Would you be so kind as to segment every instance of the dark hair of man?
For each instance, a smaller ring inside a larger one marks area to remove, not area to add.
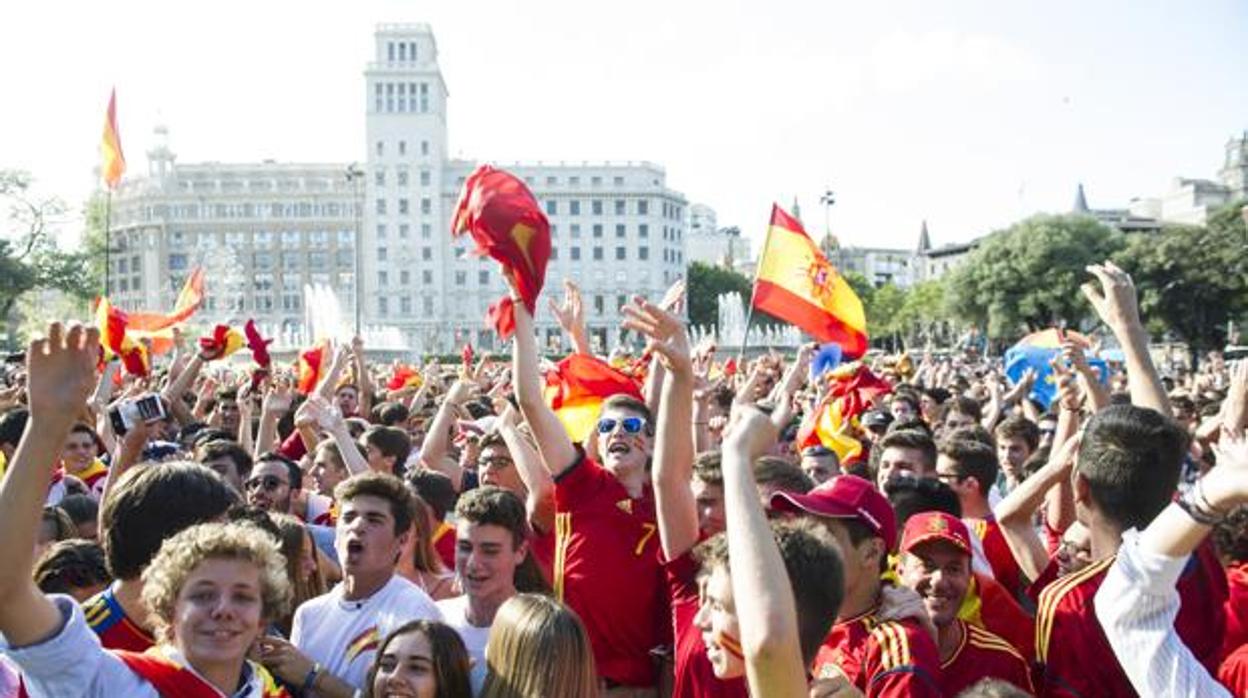
[[[185,461],[168,461],[140,465],[124,473],[113,486],[102,505],[100,520],[100,538],[112,577],[121,580],[137,579],[160,548],[164,540],[193,525],[217,519],[238,501],[237,496],[217,473],[199,464]]]
[[[1040,436],[1038,425],[1023,416],[1012,415],[1000,423],[995,430],[995,434],[998,440],[1007,440],[1013,438],[1021,438],[1032,452],[1039,446]]]
[[[939,511],[961,518],[961,504],[955,491],[947,484],[939,480],[926,478],[900,477],[892,480],[885,485],[885,493],[895,513],[898,530],[902,530],[909,518],[918,513],[928,511]]]
[[[810,664],[835,620],[844,596],[844,565],[834,539],[824,527],[809,519],[796,518],[783,521],[773,521],[771,526],[794,596],[802,655],[805,664]],[[702,565],[701,574],[708,574],[716,568],[731,569],[726,536],[721,533],[698,545],[693,552]]]
[[[276,452],[265,452],[256,459],[256,465],[266,462],[274,462],[282,464],[287,470],[288,484],[292,492],[301,489],[302,485],[303,474],[302,470],[296,462]]]
[[[979,442],[991,448],[995,451],[996,447],[996,442],[992,432],[985,428],[980,424],[977,423],[973,425],[960,427],[951,431],[946,432],[942,435],[944,439],[959,439]]]
[[[383,656],[388,647],[396,638],[418,632],[424,636],[430,648],[431,670],[434,676],[436,689],[432,698],[458,698],[472,695],[470,680],[471,658],[458,631],[441,622],[426,620],[415,620],[407,623],[390,632],[382,641],[376,652],[376,658],[368,673],[363,694],[366,698],[375,698],[372,688]]]
[[[111,580],[106,564],[103,550],[97,542],[78,539],[71,539],[53,543],[36,562],[33,572],[34,581],[43,593],[70,594],[73,590],[108,584]]]
[[[44,506],[42,513],[42,521],[45,523],[52,523],[55,528],[54,541],[61,541],[71,539],[77,537],[77,528],[72,519],[65,511],[58,506]]]
[[[970,477],[976,478],[980,495],[987,497],[999,474],[999,466],[995,451],[992,447],[977,440],[952,438],[942,441],[939,447],[939,453],[953,462],[959,479]]]
[[[914,432],[918,432],[927,435],[929,439],[933,437],[934,433],[930,425],[921,419],[917,418],[905,420],[898,420],[890,423],[886,430],[886,435],[901,431]]]
[[[941,413],[941,420],[944,421],[948,414],[953,413],[963,414],[972,418],[977,422],[982,419],[982,409],[979,403],[975,400],[964,395],[957,395],[942,405],[943,409]]]
[[[24,407],[18,407],[9,410],[0,415],[0,444],[6,444],[16,447],[25,429],[29,416],[29,410]]]
[[[238,398],[238,392],[237,388],[227,387],[216,390],[215,398],[218,403],[223,402],[235,402]]]
[[[1178,424],[1153,410],[1129,405],[1111,405],[1096,413],[1086,426],[1077,457],[1077,474],[1088,484],[1090,497],[1101,514],[1122,530],[1145,527],[1171,500],[1177,486],[1181,465],[1189,444],[1189,436]]]
[[[805,494],[814,488],[814,482],[798,465],[784,458],[773,456],[763,456],[755,460],[753,467],[756,482],[760,485],[767,485],[781,491]]]
[[[455,514],[457,521],[466,521],[479,525],[494,525],[504,528],[511,534],[513,541],[513,549],[518,549],[529,538],[530,532],[527,510],[525,504],[517,495],[506,489],[494,486],[481,486],[467,492],[460,497],[455,507]]]
[[[937,452],[935,444],[930,433],[913,429],[902,429],[894,431],[890,430],[877,445],[876,450],[881,454],[889,448],[902,448],[920,451],[927,470],[934,470]]]
[[[384,456],[393,456],[396,474],[401,474],[404,470],[406,461],[411,451],[411,439],[405,430],[386,426],[372,426],[365,431],[362,437],[363,441],[377,449]]]
[[[454,486],[449,477],[442,473],[424,468],[417,468],[408,472],[404,479],[415,489],[417,495],[421,497],[432,509],[437,520],[443,521],[449,511],[453,510],[456,504],[457,496]]]
[[[99,504],[94,497],[84,494],[72,494],[64,497],[58,505],[69,517],[76,526],[86,523],[98,522],[99,510]]]
[[[196,448],[208,443],[216,441],[234,441],[234,436],[223,430],[216,428],[209,427],[198,430],[193,437],[193,443]]]
[[[498,430],[491,430],[482,437],[478,444],[479,451],[483,451],[487,448],[491,447],[507,449],[506,441]]]
[[[372,411],[373,421],[384,426],[396,426],[405,424],[410,414],[408,408],[403,404],[396,402],[382,402],[374,407]]]
[[[630,395],[621,393],[613,395],[603,402],[600,409],[600,415],[611,409],[616,409],[635,413],[640,416],[644,417],[646,424],[646,434],[654,435],[655,426],[652,413],[644,402]]]
[[[81,422],[77,422],[71,427],[70,434],[79,433],[86,434],[91,437],[96,447],[96,451],[98,456],[100,442],[97,434],[94,428],[87,424]]]
[[[727,385],[722,385],[712,389],[711,398],[712,403],[718,406],[726,411],[730,409],[735,398],[735,394],[732,388]]]
[[[228,459],[233,462],[235,471],[239,478],[246,480],[253,466],[253,460],[251,454],[238,443],[231,440],[218,439],[201,444],[197,449],[199,462],[204,462],[224,458]]]
[[[282,532],[278,525],[269,515],[268,511],[259,507],[244,504],[240,504],[231,508],[226,515],[227,521],[235,523],[244,523],[253,526],[270,534],[279,545],[283,542]]]
[[[468,400],[463,406],[465,410],[469,415],[470,419],[477,420],[493,414],[491,406],[479,400]]]
[[[693,476],[705,484],[722,487],[723,481],[721,451],[704,451],[696,456],[693,465]]]
[[[1214,528],[1213,537],[1217,550],[1224,563],[1234,564],[1248,561],[1248,506],[1239,506],[1232,511],[1223,522]]]
[[[389,474],[372,471],[368,471],[350,477],[337,485],[334,491],[334,498],[344,509],[346,503],[360,496],[371,496],[387,500],[390,505],[392,516],[395,522],[394,529],[395,535],[402,535],[408,531],[411,526],[414,513],[414,506],[411,493],[399,478]]]

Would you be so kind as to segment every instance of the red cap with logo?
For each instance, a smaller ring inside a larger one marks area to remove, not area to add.
[[[926,542],[937,541],[948,542],[969,555],[973,555],[969,532],[963,521],[945,512],[927,511],[913,515],[907,522],[902,535],[901,552],[908,552],[916,546]]]
[[[897,542],[896,519],[890,503],[868,480],[851,475],[841,475],[828,480],[805,494],[786,492],[776,492],[770,499],[770,507],[776,511],[803,512],[819,517],[858,520],[883,539],[889,551],[894,550]]]

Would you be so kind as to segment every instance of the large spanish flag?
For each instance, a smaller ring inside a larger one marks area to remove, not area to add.
[[[562,360],[552,369],[545,373],[544,395],[547,403],[558,417],[574,442],[581,443],[589,436],[596,424],[602,404],[607,398],[617,394],[627,394],[639,400],[643,399],[640,382],[596,357],[579,354],[572,354]]]
[[[866,321],[861,301],[845,280],[824,256],[796,219],[787,214],[778,205],[774,205],[765,247],[758,263],[753,293],[752,306],[803,329],[821,343],[840,344],[845,360],[852,360],[862,356],[867,348]]]
[[[102,177],[109,189],[116,189],[126,168],[125,160],[121,145],[116,114],[115,88],[111,93],[102,137],[101,148],[102,161],[101,170]]]

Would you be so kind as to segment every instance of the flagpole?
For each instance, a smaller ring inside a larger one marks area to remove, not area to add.
[[[111,249],[111,189],[106,189],[106,205],[104,227],[105,259],[104,282],[104,294],[106,297],[110,295],[110,271]]]
[[[754,308],[754,295],[756,291],[756,287],[759,267],[767,253],[772,232],[771,218],[769,218],[763,247],[756,264],[754,276],[751,282],[751,295],[745,323],[745,327],[741,345],[738,356],[738,364],[744,367],[744,360],[745,354],[749,341],[749,331],[752,323],[752,319]]]

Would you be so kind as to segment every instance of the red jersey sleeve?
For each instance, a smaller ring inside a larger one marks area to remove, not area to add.
[[[297,429],[295,430],[281,443],[277,450],[280,455],[295,461],[299,461],[307,452],[306,447]]]
[[[871,698],[938,698],[942,695],[939,686],[939,655],[933,640],[914,621],[885,621],[871,630],[864,661],[866,680],[866,697]]]
[[[1243,645],[1236,650],[1222,663],[1216,678],[1235,696],[1243,696],[1248,695],[1248,645]]]
[[[1223,656],[1228,656],[1238,648],[1248,642],[1248,563],[1239,563],[1226,567],[1226,573],[1228,592],[1228,597],[1224,604],[1224,613],[1226,620],[1226,629],[1223,647]]]
[[[1023,609],[1009,592],[993,579],[974,574],[976,591],[980,597],[981,602],[979,626],[1004,639],[1026,658],[1034,655],[1034,619]]]

